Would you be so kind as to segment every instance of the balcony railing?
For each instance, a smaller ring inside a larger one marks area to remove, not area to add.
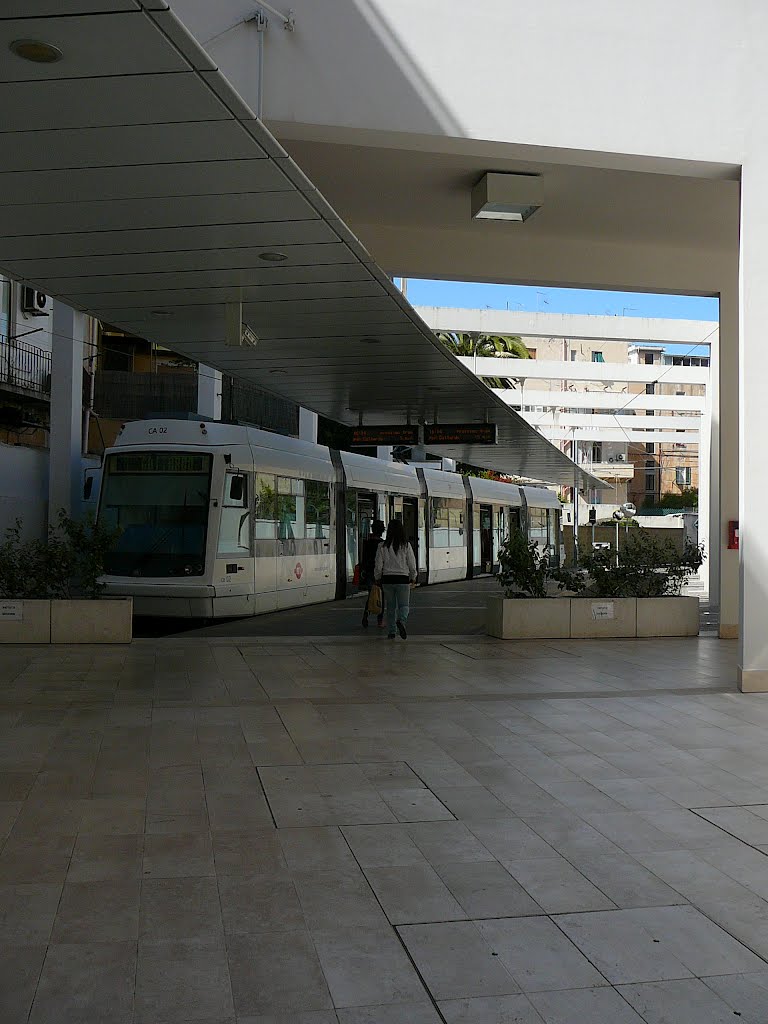
[[[0,386],[4,385],[27,392],[49,396],[51,387],[51,352],[18,340],[12,340],[0,335]]]

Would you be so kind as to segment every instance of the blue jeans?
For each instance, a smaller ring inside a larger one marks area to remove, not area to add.
[[[410,591],[410,584],[399,584],[383,583],[382,588],[384,596],[387,627],[390,634],[394,634],[396,629],[396,621],[406,624],[409,613]]]

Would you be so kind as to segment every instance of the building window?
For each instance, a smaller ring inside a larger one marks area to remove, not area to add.
[[[654,469],[655,467],[655,462],[652,460],[647,460],[646,459],[645,464],[646,469]]]
[[[655,450],[655,443],[645,443],[645,450],[647,454],[654,454]]]
[[[592,445],[592,463],[598,463],[602,462],[602,442],[594,442]]]
[[[645,473],[645,492],[655,492],[655,475],[652,473]]]
[[[591,361],[594,363],[603,363],[604,361],[603,355],[602,351],[593,351],[592,354]]]
[[[653,353],[646,353],[644,356],[644,361],[646,365],[652,365],[654,362],[654,357]]]
[[[651,395],[655,394],[655,383],[648,383],[645,388],[645,392],[647,395]]]
[[[676,467],[675,474],[675,483],[679,486],[691,486],[692,472],[691,467]]]
[[[576,350],[571,350],[570,353],[570,361],[576,361],[577,355],[577,354]]]

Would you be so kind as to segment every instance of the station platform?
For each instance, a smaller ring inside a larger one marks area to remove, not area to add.
[[[735,644],[708,637],[686,640],[506,643],[479,636],[415,637],[404,642],[357,634],[322,638],[189,636],[139,639],[129,647],[0,648],[0,1019],[5,1024],[433,1024],[643,1024],[715,1024],[738,1017],[746,1024],[768,1020],[768,699],[735,692]]]

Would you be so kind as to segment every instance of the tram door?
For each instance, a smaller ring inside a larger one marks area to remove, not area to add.
[[[416,561],[417,567],[419,562],[418,537],[418,498],[403,498],[402,519],[406,537],[412,547]]]
[[[362,556],[364,542],[370,537],[372,524],[377,517],[377,499],[375,493],[358,493],[357,500],[357,549],[355,561],[359,562]]]
[[[488,573],[492,572],[493,562],[493,520],[492,507],[489,505],[480,505],[480,544],[481,566],[482,572]]]

